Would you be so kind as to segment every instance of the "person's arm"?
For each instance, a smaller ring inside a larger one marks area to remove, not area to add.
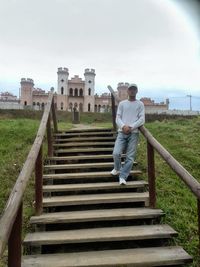
[[[116,118],[116,123],[119,129],[122,129],[125,125],[122,120],[123,108],[122,103],[121,105],[121,101],[118,106]]]
[[[138,119],[132,124],[128,126],[130,126],[132,130],[136,129],[145,123],[145,112],[144,105],[141,101],[141,104],[139,108],[138,117]]]

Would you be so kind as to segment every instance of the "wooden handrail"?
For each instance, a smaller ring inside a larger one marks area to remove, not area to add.
[[[17,214],[22,202],[23,196],[27,186],[28,182],[35,167],[35,164],[45,135],[47,123],[52,105],[53,99],[53,95],[52,91],[49,95],[48,101],[44,111],[43,115],[36,137],[34,142],[25,162],[23,167],[13,188],[6,205],[0,220],[0,256],[2,256],[6,246],[16,218]],[[56,118],[54,113],[54,117],[56,121]],[[57,128],[57,123],[56,126]]]
[[[197,198],[200,200],[200,184],[184,167],[167,151],[152,135],[144,126],[141,126],[139,129],[143,135],[144,135],[147,140],[153,147],[158,153],[165,161],[174,171],[185,183]]]

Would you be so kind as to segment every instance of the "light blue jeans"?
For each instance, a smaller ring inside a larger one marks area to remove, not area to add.
[[[123,178],[126,180],[132,168],[134,159],[136,154],[139,137],[139,133],[135,133],[125,134],[122,132],[118,132],[117,138],[115,142],[114,151],[113,149],[114,168],[115,170],[120,171],[119,178]],[[126,153],[126,156],[125,161],[123,165],[121,163],[121,157],[122,153]]]

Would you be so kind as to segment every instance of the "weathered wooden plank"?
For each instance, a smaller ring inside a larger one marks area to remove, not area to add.
[[[67,164],[51,165],[46,165],[43,167],[47,170],[67,169],[82,169],[87,168],[85,169],[90,168],[112,168],[113,166],[113,162],[99,162],[95,163],[83,163],[75,164],[77,163],[71,164]],[[136,162],[134,162],[134,165],[136,165]]]
[[[140,219],[155,218],[164,215],[163,211],[159,209],[141,208],[125,208],[121,209],[111,209],[95,210],[91,210],[63,212],[46,213],[42,214],[39,216],[35,216],[31,217],[30,222],[30,223],[35,224],[47,224],[70,223],[79,222],[100,221],[121,220]]]
[[[188,263],[192,261],[192,258],[180,247],[154,247],[150,248],[140,248],[132,249],[114,250],[100,251],[84,252],[60,254],[38,255],[26,256],[23,257],[22,267],[30,267],[34,266],[41,267],[102,267],[108,266],[113,267],[129,266],[130,267],[149,267],[162,266],[179,265]]]
[[[78,142],[89,141],[98,141],[115,140],[115,137],[92,137],[88,136],[90,137],[76,137],[60,138],[56,138],[55,141],[56,143],[61,142],[73,142],[71,141],[75,142],[74,141]]]
[[[68,184],[50,185],[44,185],[43,187],[43,191],[46,192],[59,192],[78,191],[85,190],[83,191],[90,190],[96,190],[115,189],[119,189],[119,184],[117,180],[116,182],[94,183],[74,184]],[[126,186],[126,188],[140,188],[146,186],[148,183],[144,181],[140,180],[141,181],[129,181]],[[125,187],[120,187],[120,188],[124,188]]]
[[[59,144],[61,143],[52,145],[55,147],[73,147],[73,146],[75,147],[88,146],[92,147],[97,146],[110,146],[112,145],[113,147],[114,143],[115,142],[97,142],[91,141],[93,142],[75,142],[71,143]]]
[[[57,133],[53,135],[56,137],[61,137],[76,136],[103,136],[101,135],[106,136],[112,136],[116,134],[117,133],[113,131],[109,132],[103,131],[105,132],[82,132],[66,133]]]
[[[103,171],[99,172],[91,172],[73,173],[55,174],[47,174],[43,175],[43,179],[72,179],[89,178],[99,178],[112,177],[110,171]],[[138,170],[132,170],[130,173],[130,175],[140,175],[142,172]]]
[[[82,129],[78,128],[80,129],[77,128],[69,129],[66,131],[59,131],[58,134],[63,133],[73,133],[88,132],[111,132],[114,130],[111,128],[105,128],[95,127],[93,128],[88,128]]]
[[[145,202],[147,205],[149,196],[148,192],[136,193],[131,192],[131,193],[127,192],[125,193],[119,193],[99,194],[78,195],[63,196],[59,196],[49,197],[43,198],[43,206],[46,207],[62,206],[77,205],[100,204],[111,203],[116,203],[137,202]]]
[[[168,225],[164,224],[162,225],[147,225],[131,226],[111,227],[84,229],[58,231],[36,232],[27,234],[24,240],[24,244],[29,245],[42,245],[59,244],[76,243],[103,242],[112,241],[133,240],[137,240],[158,239],[169,238],[177,235],[177,232]]]
[[[111,148],[94,148],[88,147],[90,148],[75,148],[65,149],[61,149],[55,150],[55,153],[59,154],[60,153],[81,153],[79,152],[83,153],[84,152],[88,153],[93,152],[103,152],[108,151],[112,152],[113,150],[112,146]]]
[[[60,157],[56,156],[47,158],[48,160],[55,161],[73,160],[77,160],[81,159],[79,160],[90,159],[113,159],[113,155],[111,154],[103,154],[95,155],[91,155],[85,154],[87,155],[83,155],[69,156],[58,156]],[[122,154],[122,158],[126,157],[124,156],[126,155]]]

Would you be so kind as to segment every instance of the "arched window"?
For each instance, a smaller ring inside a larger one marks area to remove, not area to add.
[[[27,101],[25,101],[24,103],[25,107],[27,105]]]
[[[42,109],[44,109],[44,103],[42,103]]]
[[[61,110],[63,110],[63,106],[64,106],[62,101],[61,104]]]
[[[64,89],[65,88],[61,87],[61,95],[65,94],[64,93]]]
[[[102,111],[101,110],[101,105],[99,105],[98,108],[98,112]]]
[[[88,112],[90,112],[90,111],[91,106],[89,102],[88,104]]]
[[[69,93],[70,96],[73,96],[73,90],[74,89],[70,88]]]
[[[83,112],[83,104],[81,103],[79,103],[79,111],[82,112]]]
[[[88,94],[90,97],[91,93],[91,88],[89,88],[88,90]]]
[[[79,89],[75,88],[75,96],[78,96],[78,90]]]
[[[40,106],[40,104],[41,103],[37,102],[37,106]]]
[[[98,112],[97,105],[95,105],[95,112]]]
[[[84,89],[80,88],[79,93],[80,96],[83,96],[83,90]]]

